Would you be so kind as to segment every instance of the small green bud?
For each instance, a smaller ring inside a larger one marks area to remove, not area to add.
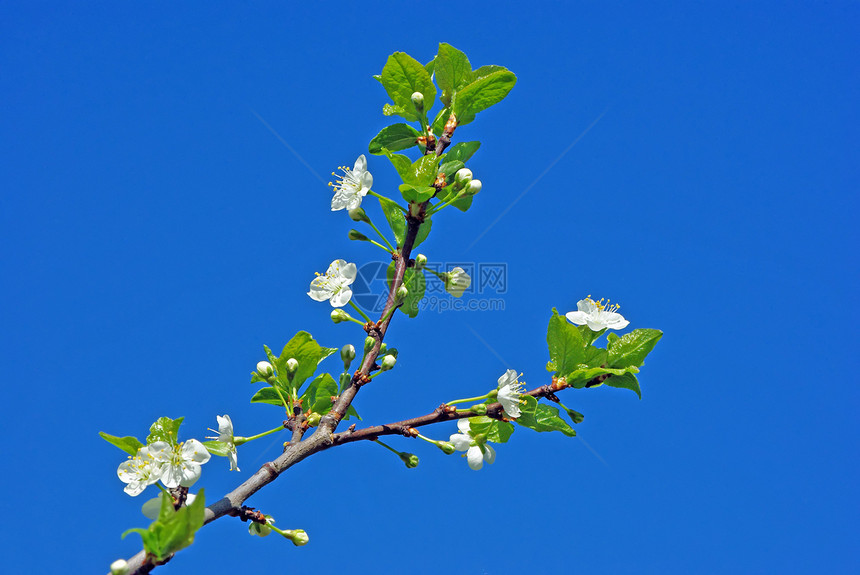
[[[423,254],[418,254],[415,259],[414,267],[415,271],[420,271],[426,266],[427,262],[427,257]]]
[[[319,423],[321,419],[321,415],[315,412],[311,412],[307,417],[307,424],[311,427],[316,427]]]
[[[375,345],[376,341],[373,337],[369,336],[365,338],[364,347],[364,351],[365,353],[369,353]]]
[[[409,293],[408,289],[402,284],[398,289],[395,296],[396,302],[399,303],[405,300]]]
[[[348,236],[350,240],[359,241],[369,241],[368,237],[360,232],[354,229],[353,229],[348,232]]]
[[[295,530],[285,530],[281,532],[282,535],[292,541],[293,544],[297,546],[302,546],[308,543],[309,539],[308,535],[305,531],[301,529]]]
[[[348,313],[341,309],[335,309],[331,312],[330,316],[333,322],[336,324],[340,323],[344,321],[348,321],[352,318]]]
[[[119,559],[110,564],[110,569],[111,575],[126,575],[129,569],[127,562],[123,559]]]
[[[345,344],[341,349],[340,355],[343,362],[345,371],[349,369],[351,363],[356,356],[356,352],[354,346],[350,344]]]
[[[413,468],[417,467],[419,463],[419,459],[417,455],[409,453],[400,453],[400,457],[402,461],[403,461],[407,468]]]
[[[383,342],[380,345],[378,356],[382,356],[387,354],[387,344]]]
[[[469,183],[464,192],[468,195],[473,196],[480,192],[482,188],[482,184],[480,180],[475,179],[470,182]]]
[[[358,222],[359,221],[363,222],[370,223],[370,220],[363,208],[359,207],[348,210],[348,214],[350,218],[354,221]]]
[[[290,379],[294,376],[299,366],[299,362],[294,358],[289,358],[286,363],[286,368],[287,374]]]
[[[453,454],[456,450],[455,446],[452,443],[444,441],[439,441],[435,444],[447,455]]]
[[[397,348],[390,348],[392,349],[388,349],[386,352],[387,355],[390,355],[396,358],[398,357],[398,352]]]
[[[455,177],[455,182],[465,185],[469,183],[473,179],[473,174],[471,170],[467,168],[462,168],[456,172]]]
[[[473,412],[478,415],[485,415],[487,411],[486,405],[484,404],[477,404],[470,407],[469,410]]]
[[[274,375],[274,368],[270,362],[266,361],[260,361],[257,365],[257,371],[259,375],[265,379]]]
[[[393,369],[397,361],[396,357],[390,355],[386,355],[383,359],[380,367],[381,371],[387,371]]]
[[[417,112],[421,115],[424,111],[424,95],[420,92],[414,92],[411,96],[411,100]]]
[[[250,522],[248,530],[251,535],[255,535],[261,537],[266,537],[271,533],[272,529],[270,524],[274,523],[274,519],[270,515],[265,515],[267,522],[266,524],[255,522]]]

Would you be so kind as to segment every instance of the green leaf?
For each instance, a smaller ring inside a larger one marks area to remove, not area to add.
[[[435,182],[439,163],[441,158],[432,154],[422,156],[412,163],[411,168],[407,177],[403,179],[404,183],[417,187],[425,186],[429,186]]]
[[[431,80],[435,69],[435,56],[434,58],[430,60],[427,64],[424,65],[425,69],[430,76],[431,74]]]
[[[132,436],[119,437],[108,434],[104,432],[99,432],[100,437],[109,443],[117,447],[132,456],[136,456],[137,452],[143,445],[138,439]]]
[[[584,419],[584,415],[572,409],[568,408],[564,408],[568,414],[574,424],[580,424]]]
[[[446,106],[438,112],[432,123],[433,133],[441,137],[444,131],[444,127],[450,117],[451,111],[450,107]]]
[[[484,416],[479,416],[468,419],[472,435],[485,434],[488,440],[495,443],[506,443],[514,431],[514,426],[510,423],[501,421]]]
[[[499,70],[477,79],[457,92],[453,105],[453,110],[457,117],[459,126],[471,122],[477,113],[501,101],[510,91],[516,83],[516,77],[512,72],[505,70]]]
[[[430,232],[432,224],[430,217],[425,216],[425,220],[420,225],[416,235],[416,238],[413,245],[413,249],[423,242],[426,239]]]
[[[145,551],[160,561],[166,559],[169,555],[189,546],[193,542],[196,531],[203,525],[205,510],[205,489],[201,489],[192,503],[175,511],[169,497],[162,497],[162,504],[159,516],[147,529],[136,528],[130,529],[122,534],[123,539],[128,533],[134,532],[141,535]]]
[[[460,142],[450,147],[445,155],[445,162],[457,160],[464,163],[474,155],[474,154],[479,148],[481,144],[479,141],[471,141],[467,142]]]
[[[302,405],[304,409],[323,415],[327,413],[331,410],[332,405],[331,396],[338,396],[338,385],[330,374],[324,373],[319,375],[311,382],[301,398],[303,402]]]
[[[229,444],[225,442],[216,440],[202,442],[207,451],[213,455],[225,457],[228,456],[231,451]]]
[[[606,331],[606,328],[595,332],[586,325],[582,326],[577,326],[577,328],[580,332],[582,338],[586,345],[590,345]]]
[[[466,54],[446,43],[440,43],[435,62],[435,76],[442,93],[440,100],[445,106],[449,106],[454,93],[462,87],[472,81],[472,72],[471,65]]]
[[[653,329],[637,329],[619,338],[608,339],[609,366],[617,368],[632,366],[641,366],[645,358],[664,334],[659,330]]]
[[[402,154],[395,154],[387,150],[383,150],[382,153],[388,157],[401,179],[404,180],[409,177],[411,171],[412,161],[406,156]]]
[[[403,212],[397,203],[386,198],[378,197],[379,201],[384,214],[394,235],[398,247],[402,246],[405,238],[406,224],[405,217]]]
[[[287,376],[286,363],[291,357],[298,361],[298,366],[292,382],[292,387],[297,390],[301,387],[302,383],[312,376],[316,370],[319,363],[324,359],[337,351],[337,348],[328,348],[320,346],[308,332],[300,331],[285,345],[280,356],[276,359],[274,364],[277,371],[277,380],[289,389],[290,383]]]
[[[641,392],[638,380],[632,372],[628,372],[620,376],[611,376],[604,381],[604,384],[611,387],[629,389],[635,392],[641,401]]]
[[[579,332],[573,324],[569,323],[565,317],[560,315],[554,307],[548,326],[547,341],[551,361],[556,365],[558,377],[564,376],[578,368],[585,360],[584,343]]]
[[[350,405],[343,419],[346,420],[350,419],[350,417],[355,417],[359,420],[361,421],[362,419],[358,413],[352,405]]]
[[[285,409],[286,407],[275,389],[271,387],[264,387],[257,391],[251,399],[251,403],[263,403],[275,405]],[[286,401],[289,401],[287,391],[281,388],[280,384],[278,384],[282,395]]]
[[[411,97],[414,92],[421,92],[424,97],[425,110],[431,109],[435,100],[436,90],[430,75],[424,66],[407,54],[402,52],[395,52],[388,59],[382,71],[380,81],[395,105],[386,105],[383,110],[386,115],[396,114],[413,121],[417,121],[419,117],[411,101]]]
[[[499,71],[507,71],[506,67],[495,65],[486,65],[480,67],[472,72],[472,79],[473,81]]]
[[[585,387],[588,382],[601,375],[609,374],[617,376],[625,375],[628,371],[638,369],[634,367],[622,368],[597,367],[584,367],[573,371],[566,375],[567,383],[577,389]]]
[[[167,417],[160,417],[150,428],[150,432],[145,443],[150,444],[156,441],[164,441],[171,445],[176,445],[178,442],[178,430],[185,417],[181,417],[174,420]]]
[[[410,184],[400,184],[399,189],[405,201],[412,203],[422,203],[432,198],[436,191],[436,187],[426,186],[419,186],[417,187]]]
[[[600,348],[590,345],[585,348],[585,357],[583,364],[589,367],[597,367],[606,365],[608,361],[608,353],[606,349]]]
[[[403,123],[397,123],[382,129],[371,141],[369,145],[369,153],[376,155],[381,155],[385,154],[385,150],[392,152],[407,149],[417,145],[417,139],[422,134],[410,126]]]
[[[416,317],[419,311],[419,303],[423,299],[426,287],[426,282],[423,269],[417,272],[412,268],[407,268],[404,274],[403,285],[408,289],[408,294],[399,309],[404,313],[410,317]],[[387,277],[389,288],[391,287],[395,270],[395,261],[389,265],[387,272]]]
[[[540,432],[559,431],[568,436],[576,436],[576,431],[560,417],[558,408],[540,403],[533,396],[523,396],[523,401],[521,409],[521,416],[515,420],[517,424],[534,430]]]

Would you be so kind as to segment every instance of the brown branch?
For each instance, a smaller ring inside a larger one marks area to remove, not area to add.
[[[391,423],[337,433],[332,438],[331,446],[344,444],[362,440],[373,440],[386,435],[394,435],[415,436],[408,430],[415,428],[442,422],[483,415],[500,420],[508,420],[499,402],[486,405],[486,414],[480,414],[469,409],[461,410],[445,404],[440,405],[432,412],[422,416]],[[555,392],[571,387],[566,383],[553,378],[552,383],[525,392],[521,395],[527,395],[537,398],[544,397],[558,401]],[[595,380],[602,378],[607,379],[603,376],[598,376]]]

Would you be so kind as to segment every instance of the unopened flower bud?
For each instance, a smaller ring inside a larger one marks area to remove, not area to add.
[[[397,359],[390,355],[386,355],[383,359],[380,367],[381,371],[386,371],[390,370],[395,366]]]
[[[403,452],[405,453],[400,453],[400,457],[402,461],[403,461],[407,468],[416,468],[419,464],[419,459],[417,455],[411,453],[407,453]]]
[[[312,427],[316,427],[319,423],[321,419],[321,414],[313,412],[307,416],[307,422],[308,426]]]
[[[416,110],[420,114],[422,114],[424,110],[424,95],[420,92],[414,92],[411,97],[412,102]]]
[[[348,239],[356,241],[369,241],[368,237],[360,232],[354,229],[353,229],[348,232]]]
[[[342,309],[336,308],[331,312],[330,316],[332,320],[335,324],[350,320],[351,316],[346,312]]]
[[[356,352],[354,346],[350,344],[345,344],[342,348],[340,353],[344,366],[345,371],[349,369],[351,363],[356,356]]]
[[[110,569],[111,575],[126,575],[129,569],[127,562],[123,559],[119,559],[110,564]]]
[[[475,195],[480,192],[482,188],[482,184],[480,180],[475,179],[470,182],[469,183],[465,190],[466,194],[471,196]]]
[[[444,441],[440,441],[435,444],[447,455],[453,454],[456,450],[455,446],[452,443]]]
[[[444,274],[444,278],[446,291],[455,297],[461,297],[465,291],[471,285],[471,278],[461,267],[454,267],[451,271]]]
[[[405,286],[401,285],[398,289],[396,293],[396,300],[398,303],[403,301],[408,295],[408,290]]]
[[[271,533],[272,529],[270,524],[274,523],[274,519],[270,515],[265,515],[267,523],[263,524],[264,523],[252,522],[249,525],[249,534],[261,537],[266,537]]]
[[[426,266],[427,262],[427,257],[423,254],[418,254],[415,258],[414,267],[415,271],[420,271]]]
[[[478,415],[485,415],[487,411],[486,405],[484,404],[477,404],[470,407],[469,410]]]
[[[369,336],[365,338],[364,347],[364,351],[365,353],[369,353],[375,345],[376,341],[373,337]]]
[[[271,377],[274,373],[274,369],[271,363],[267,361],[260,361],[257,365],[257,370],[258,374],[264,378]]]
[[[286,368],[287,374],[292,380],[292,377],[296,372],[300,363],[294,358],[289,358],[286,363]]]
[[[396,358],[398,357],[398,350],[395,348],[390,348],[392,349],[388,349],[386,352],[387,355],[390,355]]]
[[[455,182],[460,183],[464,185],[472,180],[473,174],[471,170],[467,168],[462,168],[456,172],[455,178]]]
[[[285,537],[291,540],[294,545],[298,546],[302,546],[308,543],[309,539],[308,535],[305,531],[301,529],[295,530],[284,530],[282,533]]]
[[[370,220],[363,208],[357,207],[358,208],[349,209],[348,212],[349,217],[354,221],[359,221],[363,222],[370,223]]]
[[[387,353],[387,344],[383,342],[383,343],[380,344],[380,346],[378,354],[380,356],[386,355]]]

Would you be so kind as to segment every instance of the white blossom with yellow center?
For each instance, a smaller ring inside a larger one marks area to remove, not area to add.
[[[350,210],[358,208],[361,204],[363,197],[369,192],[373,182],[372,176],[367,169],[367,163],[365,155],[360,155],[357,159],[352,170],[345,166],[339,167],[343,174],[331,173],[339,180],[328,184],[334,188],[335,194],[331,203],[331,210],[336,211],[344,209]]]
[[[577,311],[571,311],[566,314],[566,318],[573,323],[577,325],[587,325],[592,331],[599,331],[603,329],[612,329],[619,330],[624,328],[630,323],[622,315],[616,312],[621,307],[617,304],[610,304],[608,300],[605,303],[603,298],[595,302],[590,295],[577,303]]]
[[[349,286],[355,281],[357,270],[355,263],[348,263],[344,260],[339,259],[332,262],[324,275],[319,274],[312,280],[308,294],[311,298],[317,301],[324,301],[329,300],[333,307],[342,307],[348,303],[352,295],[352,291]]]

